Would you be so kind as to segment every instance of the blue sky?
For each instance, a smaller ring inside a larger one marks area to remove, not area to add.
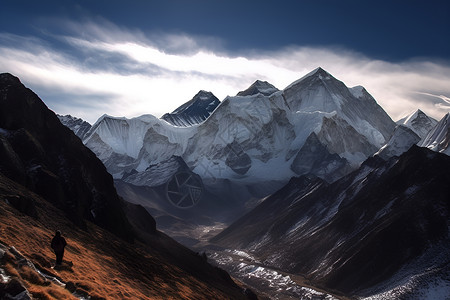
[[[146,1],[142,0],[114,1],[101,0],[79,1],[70,0],[48,1],[0,0],[0,72],[9,72],[21,78],[22,82],[35,91],[51,109],[58,113],[81,117],[92,123],[104,113],[116,116],[132,117],[148,113],[158,116],[171,111],[194,96],[200,89],[209,90],[221,99],[246,88],[257,79],[267,80],[281,89],[320,65],[349,86],[363,85],[395,120],[419,108],[438,119],[450,110],[450,1],[335,1],[327,0],[305,1],[254,1],[184,0]]]

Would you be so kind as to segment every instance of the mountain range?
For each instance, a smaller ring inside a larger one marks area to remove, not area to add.
[[[426,135],[437,126],[437,121],[427,116],[420,110],[395,123],[364,88],[360,86],[350,88],[320,67],[280,91],[268,82],[258,81],[236,95],[227,97],[221,102],[209,92],[201,91],[189,101],[171,113],[159,119],[149,114],[130,119],[103,115],[81,139],[100,158],[114,178],[119,192],[128,201],[144,205],[157,218],[165,218],[161,228],[176,234],[176,228],[188,220],[207,219],[210,225],[218,221],[229,223],[253,207],[263,198],[273,193],[287,183],[292,177],[311,174],[331,183],[358,168],[363,161],[375,154],[385,159],[400,155],[414,144],[429,147],[440,145],[441,152],[448,148],[448,140],[444,143],[447,127],[443,126],[426,141]],[[168,184],[181,168],[199,176],[202,193],[195,209],[187,212],[167,203],[171,202],[167,189]]]
[[[300,276],[311,285],[339,295],[322,297],[349,297],[383,299],[398,295],[406,299],[431,297],[433,290],[448,294],[448,241],[449,216],[448,160],[450,134],[447,114],[438,122],[418,110],[395,123],[362,86],[349,87],[321,68],[317,68],[280,91],[268,82],[257,81],[247,89],[220,101],[211,92],[201,91],[188,102],[159,119],[149,114],[130,119],[105,115],[91,126],[76,118],[59,116],[60,121],[77,132],[77,143],[84,143],[100,159],[114,180],[114,186],[123,199],[125,223],[137,239],[154,235],[157,227],[183,244],[204,251],[234,276],[269,298],[312,298],[311,293],[301,288],[285,285]],[[266,268],[272,268],[266,283],[254,283]],[[18,166],[5,164],[8,171],[26,177]],[[6,139],[4,152],[12,158],[17,151],[10,151],[11,139]],[[83,214],[79,219],[95,222],[90,214]],[[11,129],[2,129],[3,136],[7,137]],[[275,286],[275,277],[282,280]],[[252,260],[250,265],[243,258]]]

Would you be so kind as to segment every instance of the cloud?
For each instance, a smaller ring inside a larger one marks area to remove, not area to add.
[[[10,72],[17,76],[40,96],[49,107],[58,113],[74,115],[93,122],[104,113],[116,116],[132,117],[148,113],[158,116],[173,110],[191,98],[201,89],[212,91],[220,99],[245,89],[257,79],[266,80],[282,89],[316,67],[321,66],[348,86],[362,85],[371,93],[382,107],[396,120],[419,108],[439,120],[449,109],[448,97],[435,95],[450,95],[450,67],[448,63],[418,60],[395,63],[371,59],[361,54],[340,48],[289,47],[273,51],[254,50],[238,55],[228,54],[222,47],[223,43],[218,38],[188,36],[184,34],[144,33],[140,31],[121,28],[105,20],[95,23],[91,21],[82,23],[62,23],[62,33],[48,33],[39,38],[0,33],[0,72]]]
[[[450,97],[449,97],[442,95],[435,95],[430,93],[418,92],[418,94],[427,96],[437,99],[435,98],[442,100],[436,103],[434,105],[440,109],[450,111]]]

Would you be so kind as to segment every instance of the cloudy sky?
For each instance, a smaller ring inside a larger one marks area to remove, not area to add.
[[[43,0],[39,1],[11,0],[0,0],[0,72],[8,72],[18,76],[25,85],[37,93],[49,108],[60,114],[71,114],[93,123],[103,114],[131,117],[147,114],[158,116],[171,111],[190,99],[201,89],[211,91],[221,100],[246,88],[258,79],[266,80],[281,90],[319,65],[348,86],[363,85],[395,121],[419,108],[438,120],[450,110],[450,1],[383,1],[281,0],[277,1],[231,0],[133,0],[123,1],[101,0]]]

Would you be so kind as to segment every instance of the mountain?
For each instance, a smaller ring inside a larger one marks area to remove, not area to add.
[[[435,126],[426,136],[423,140],[420,146],[430,148],[428,149],[450,155],[450,113],[447,113]]]
[[[268,96],[272,95],[274,93],[279,91],[276,87],[266,81],[264,81],[256,80],[250,87],[243,91],[241,91],[236,95],[239,96],[248,96],[255,95],[259,93],[264,94],[262,95]]]
[[[293,179],[285,186],[211,240],[216,245],[237,251],[245,251],[256,260],[286,272],[303,275],[314,284],[349,295],[363,297],[379,294],[415,299],[434,289],[446,292],[445,283],[449,281],[450,243],[448,227],[450,219],[449,209],[450,189],[448,185],[450,161],[448,156],[415,146],[398,157],[385,161],[377,157],[370,158],[356,171],[330,184],[317,177],[305,176]]]
[[[167,113],[160,118],[175,126],[179,126],[184,127],[199,124],[206,120],[209,116],[215,109],[220,103],[220,100],[211,93],[202,90],[198,93],[189,101],[179,107],[171,113]]]
[[[214,111],[207,120],[195,127],[184,128],[169,126],[152,116],[146,115],[137,118],[129,119],[104,116],[95,123],[84,141],[103,161],[114,178],[118,179],[131,172],[142,172],[150,166],[166,160],[175,155],[183,158],[187,165],[205,181],[229,180],[246,184],[253,181],[271,181],[276,178],[285,182],[296,173],[291,170],[299,169],[291,165],[311,134],[315,134],[320,142],[330,154],[336,154],[354,168],[386,143],[395,128],[395,124],[368,93],[362,88],[350,89],[322,69],[318,68],[284,90],[266,96],[260,93],[246,96],[227,97]],[[321,173],[328,180],[335,180],[335,176],[323,169]],[[114,165],[110,162],[112,157],[119,157],[119,162]]]
[[[165,299],[169,298],[186,299],[245,299],[244,290],[235,284],[226,272],[210,265],[205,257],[186,248],[157,230],[154,218],[141,206],[125,202],[117,195],[112,178],[100,160],[81,141],[73,132],[61,123],[56,115],[46,107],[39,97],[21,83],[19,79],[9,74],[0,74],[0,226],[1,230],[0,253],[0,297],[8,299],[52,299],[132,299],[139,298]],[[54,257],[49,246],[52,236],[57,229],[62,231],[68,242],[64,264],[52,268]]]
[[[398,156],[407,151],[412,145],[416,145],[429,148],[435,151],[447,154],[450,153],[448,149],[448,142],[450,138],[445,136],[449,136],[448,131],[448,126],[445,125],[447,116],[445,116],[439,123],[434,119],[428,116],[420,110],[418,110],[396,122],[398,124],[394,132],[389,140],[376,154],[385,159],[388,159],[393,156]]]
[[[265,197],[273,193],[287,183],[291,177],[312,173],[331,183],[355,169],[368,157],[377,152],[390,138],[396,125],[363,87],[349,88],[323,69],[317,68],[283,90],[272,93],[268,96],[263,93],[243,92],[240,96],[226,97],[205,121],[195,126],[182,127],[173,125],[148,114],[133,119],[103,116],[94,124],[83,141],[102,161],[114,178],[128,195],[124,199],[133,202],[131,194],[143,196],[141,186],[147,191],[148,201],[139,202],[158,216],[161,212],[161,205],[153,203],[155,193],[165,204],[170,202],[167,192],[169,182],[177,175],[170,163],[172,157],[179,157],[192,173],[198,175],[203,192],[200,197],[200,189],[184,189],[185,194],[196,193],[201,199],[189,210],[194,210],[201,205],[212,210],[202,210],[203,216],[213,216],[211,226],[217,221],[226,222],[234,220]],[[265,90],[269,85],[258,82],[246,91],[256,87]],[[180,209],[172,206],[169,213],[181,217],[173,209]],[[168,170],[164,176],[160,170]],[[158,164],[167,166],[155,168]],[[192,103],[182,108],[192,107]]]
[[[153,232],[151,225],[145,233],[145,243],[137,240],[133,243],[129,243],[88,221],[86,230],[73,225],[64,212],[57,208],[48,201],[0,173],[0,227],[2,231],[0,245],[0,272],[2,280],[0,282],[0,299],[98,299],[122,299],[127,300],[138,299],[245,299],[244,290],[235,285],[227,273],[209,264],[205,257],[182,246],[160,232]],[[56,229],[61,230],[67,241],[63,265],[54,267],[55,256],[49,245]],[[26,203],[34,203],[34,216],[26,215],[24,207],[31,207]],[[146,229],[145,224],[140,224],[139,228]],[[138,218],[134,218],[133,222],[137,223]]]
[[[74,223],[84,228],[87,220],[95,223],[107,229],[125,239],[132,239],[133,235],[129,224],[121,207],[122,203],[115,190],[112,178],[104,166],[94,153],[85,147],[79,138],[69,129],[60,123],[56,115],[48,109],[38,96],[24,86],[19,79],[9,74],[0,74],[0,170],[3,174],[53,203],[57,207],[63,210]]]
[[[393,134],[387,143],[382,147],[381,146],[380,150],[374,154],[379,156],[386,160],[394,156],[399,156],[403,153],[410,149],[410,147],[417,144],[422,139],[413,130],[404,125],[397,125],[395,129]]]
[[[428,116],[423,112],[420,109],[401,119],[396,122],[399,125],[403,125],[412,130],[423,140],[426,136],[437,123],[436,120]]]
[[[63,125],[64,125],[70,129],[82,140],[84,139],[87,133],[90,129],[93,126],[87,122],[79,118],[73,117],[70,115],[61,116],[63,115],[57,115],[57,116]]]

